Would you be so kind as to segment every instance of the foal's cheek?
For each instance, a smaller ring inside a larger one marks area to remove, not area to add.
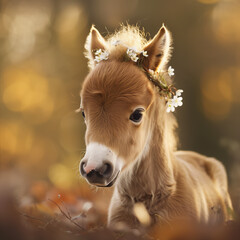
[[[128,142],[129,144],[128,145],[130,146],[134,146],[135,145],[135,141],[133,137],[130,137],[130,138]]]
[[[140,151],[141,153],[142,144],[141,137],[142,139],[141,126],[136,126],[132,124],[132,125],[128,134],[128,139],[127,139],[124,141],[123,141],[126,150],[124,152],[126,153],[124,157],[127,161],[128,162],[132,162],[139,154]]]

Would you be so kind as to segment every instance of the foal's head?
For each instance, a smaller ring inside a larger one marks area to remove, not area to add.
[[[141,63],[144,69],[150,69],[154,71],[158,71],[164,69],[168,61],[170,53],[171,37],[167,29],[163,26],[152,40],[148,42],[142,36],[137,28],[125,27],[107,40],[106,41],[93,26],[86,41],[87,57],[89,60],[90,72],[84,81],[81,93],[81,104],[80,108],[85,119],[86,127],[86,133],[85,137],[86,147],[86,153],[80,163],[80,172],[87,180],[91,184],[104,187],[110,186],[114,183],[123,167],[127,165],[142,155],[146,151],[150,136],[150,130],[153,120],[152,107],[156,101],[156,98],[160,98],[157,90],[141,68],[137,64],[135,61],[126,61],[126,52],[128,47],[134,47],[141,51],[147,51],[148,56],[144,57]],[[110,54],[98,62],[96,55],[96,51],[100,49],[102,52],[106,51]],[[161,101],[163,111],[166,115],[166,107],[164,97]],[[112,44],[114,40],[116,44]]]

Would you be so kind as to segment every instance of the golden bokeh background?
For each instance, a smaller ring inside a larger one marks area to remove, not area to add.
[[[104,36],[113,31],[122,23],[137,24],[153,37],[163,23],[171,30],[174,41],[174,50],[170,65],[175,68],[175,81],[178,88],[184,89],[184,106],[176,112],[179,122],[180,149],[192,150],[221,159],[228,171],[231,191],[236,207],[240,207],[240,108],[240,0],[234,0],[148,0],[40,0],[0,0],[0,170],[0,174],[14,172],[26,177],[32,182],[37,182],[36,189],[40,191],[44,184],[50,184],[59,189],[68,190],[89,188],[78,172],[78,163],[84,152],[84,135],[85,127],[81,115],[74,112],[79,106],[79,94],[83,80],[88,71],[87,62],[83,55],[85,39],[93,23]]]

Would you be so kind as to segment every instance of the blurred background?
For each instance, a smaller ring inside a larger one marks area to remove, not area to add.
[[[110,0],[28,0],[0,0],[0,187],[8,188],[25,197],[20,199],[25,204],[44,200],[47,194],[70,193],[80,198],[90,198],[98,204],[97,195],[110,195],[111,190],[107,189],[96,190],[88,186],[79,175],[78,164],[85,150],[84,139],[85,126],[81,114],[74,113],[80,102],[79,94],[83,80],[88,72],[87,62],[83,54],[86,37],[93,23],[104,36],[111,33],[123,23],[137,24],[153,37],[164,22],[172,33],[174,41],[174,50],[170,65],[175,68],[175,81],[177,88],[184,89],[184,106],[176,112],[179,123],[179,149],[191,150],[220,159],[227,168],[231,193],[236,210],[240,208],[240,93],[240,0],[234,0]],[[99,208],[107,207],[106,196]]]

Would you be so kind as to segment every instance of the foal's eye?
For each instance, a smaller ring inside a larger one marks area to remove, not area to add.
[[[85,114],[83,110],[81,112],[84,119],[85,119]]]
[[[129,119],[135,123],[139,123],[142,119],[142,115],[143,117],[142,112],[145,110],[143,108],[139,108],[137,109],[131,114]]]

